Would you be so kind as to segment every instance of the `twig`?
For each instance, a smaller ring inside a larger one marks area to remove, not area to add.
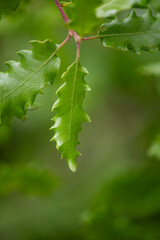
[[[60,49],[69,41],[72,36],[73,35],[68,34],[67,38],[60,44],[56,50],[56,52]]]
[[[61,5],[59,1],[58,0],[54,0],[56,5],[58,8],[63,18],[65,23],[68,24],[70,22],[69,18],[68,18],[63,10]]]
[[[66,40],[61,44],[59,46],[57,49],[57,52],[64,44],[65,46],[65,44],[71,37],[72,36],[74,37],[77,47],[77,54],[76,58],[79,59],[80,55],[80,50],[81,42],[83,41],[97,39],[100,37],[98,36],[86,37],[82,38],[73,30],[69,29],[68,32],[68,36]],[[60,12],[64,21],[66,24],[70,23],[70,21],[66,14],[65,13],[62,8],[63,6],[63,4],[60,4],[59,0],[54,0],[54,1]]]

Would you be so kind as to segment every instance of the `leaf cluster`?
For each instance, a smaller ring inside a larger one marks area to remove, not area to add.
[[[69,40],[71,36],[74,36],[77,46],[77,56],[75,61],[67,70],[62,78],[64,82],[57,92],[58,99],[52,108],[57,112],[53,119],[55,123],[52,129],[54,129],[54,137],[51,139],[56,141],[57,148],[61,151],[62,157],[66,158],[70,168],[75,172],[76,166],[76,157],[81,154],[77,151],[78,137],[82,123],[89,120],[88,116],[84,111],[82,107],[84,97],[89,88],[86,84],[84,77],[88,71],[80,65],[79,58],[80,43],[84,40],[99,39],[104,47],[109,47],[126,51],[131,51],[139,54],[143,51],[154,52],[160,49],[160,16],[157,14],[159,10],[158,1],[154,0],[117,0],[113,1],[107,0],[94,0],[90,1],[80,0],[73,0],[71,4],[66,4],[62,3],[60,11],[63,15],[62,5],[67,11],[70,21],[67,25],[69,29],[69,36],[62,44],[58,45],[49,40],[43,41],[32,41],[33,50],[25,50],[18,52],[21,58],[19,62],[13,61],[6,62],[9,68],[7,72],[0,72],[0,117],[2,125],[7,122],[14,116],[24,119],[27,110],[32,108],[37,94],[42,93],[43,88],[48,85],[53,83],[60,67],[60,60],[56,55],[59,49]],[[2,1],[1,11],[5,12],[8,8],[15,10],[20,2],[14,0],[12,4]],[[98,35],[86,39],[83,35],[91,34],[95,27],[99,27]],[[129,15],[119,18],[118,14],[122,12],[129,12]],[[135,9],[142,9],[138,13]],[[100,27],[101,21],[105,22]]]

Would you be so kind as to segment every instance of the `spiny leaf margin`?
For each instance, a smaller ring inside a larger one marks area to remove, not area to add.
[[[101,30],[99,32],[99,36],[103,45],[103,46],[108,47],[119,49],[123,51],[127,51],[129,50],[134,52],[140,55],[142,50],[152,52],[159,50],[160,46],[160,16],[153,16],[152,12],[149,10],[147,10],[144,15],[140,16],[137,15],[135,11],[131,12],[128,17],[123,20],[120,20],[117,18],[109,23],[104,24],[101,26]]]
[[[56,145],[57,149],[61,152],[61,156],[66,159],[70,169],[75,173],[77,165],[76,162],[76,158],[81,154],[77,151],[76,147],[79,143],[78,139],[78,135],[81,130],[81,124],[86,121],[90,123],[90,118],[84,111],[82,108],[82,104],[85,96],[85,92],[90,91],[90,89],[86,83],[84,77],[89,73],[85,68],[81,66],[78,59],[72,64],[72,65],[68,67],[67,71],[62,75],[62,79],[64,79],[64,84],[58,89],[57,94],[58,98],[52,107],[52,111],[56,111],[56,114],[52,120],[56,123],[50,128],[54,130],[54,135],[51,141],[56,141]]]
[[[57,45],[53,43],[53,41],[48,40],[42,41],[35,40],[30,42],[33,48],[32,50],[23,50],[16,53],[21,57],[20,62],[14,61],[10,61],[6,63],[9,68],[8,72],[0,72],[0,123],[4,123],[8,122],[11,118],[15,116],[19,118],[24,119],[27,109],[33,106],[36,97],[39,93],[43,94],[43,88],[48,85],[52,84],[58,72],[60,65],[60,59],[56,55]]]

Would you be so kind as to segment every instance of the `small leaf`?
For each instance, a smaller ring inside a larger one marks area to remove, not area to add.
[[[24,119],[27,109],[31,108],[38,93],[43,93],[43,89],[47,84],[52,84],[57,74],[57,72],[60,66],[60,60],[55,54],[57,47],[52,41],[47,40],[43,42],[37,41],[31,41],[33,48],[32,50],[25,50],[18,52],[21,58],[20,62],[12,61],[6,62],[9,68],[9,72],[0,72],[0,117],[2,124],[9,120],[14,116],[16,116],[19,118]]]
[[[99,7],[96,12],[97,17],[101,18],[114,17],[115,17],[116,13],[119,11],[125,10],[129,9],[133,7],[147,7],[147,4],[148,0],[113,0],[104,0],[104,4]]]
[[[101,31],[99,32],[99,36],[101,39],[102,44],[106,47],[110,47],[118,49],[125,51],[129,50],[138,53],[136,54],[140,54],[142,49],[143,50],[152,52],[158,50],[159,50],[160,44],[160,17],[154,17],[150,11],[148,11],[142,16],[137,16],[135,12],[134,10],[127,18],[122,21],[123,20],[120,20],[116,19],[109,23],[103,24],[102,27]]]
[[[81,130],[81,124],[85,121],[90,121],[89,117],[82,108],[82,104],[85,96],[85,92],[90,90],[85,81],[84,78],[88,73],[86,69],[81,66],[77,59],[67,70],[62,77],[66,82],[57,90],[58,99],[53,106],[52,110],[56,110],[56,116],[51,120],[55,121],[54,126],[50,129],[54,129],[55,134],[51,141],[56,141],[57,149],[62,153],[62,158],[66,158],[69,166],[72,171],[76,171],[76,157],[80,155],[76,148],[76,145],[79,144],[78,138],[78,134]]]

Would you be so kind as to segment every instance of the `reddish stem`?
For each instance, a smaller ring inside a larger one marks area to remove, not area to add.
[[[81,42],[77,42],[77,54],[76,58],[79,59],[80,57],[80,48]]]
[[[69,29],[68,33],[69,32],[67,39],[61,44],[57,50],[60,48],[73,36],[77,45],[77,59],[79,59],[80,55],[80,46],[82,41],[91,40],[99,38],[99,36],[87,37],[82,38],[74,31],[70,29]],[[58,8],[63,18],[65,23],[68,24],[70,21],[66,14],[65,13],[62,8],[63,6],[64,5],[60,4],[59,0],[54,0],[56,5]]]
[[[74,37],[77,47],[77,57],[79,60],[80,54],[80,47],[82,39],[75,31],[71,30],[69,30],[69,35]]]
[[[68,34],[67,38],[58,46],[57,51],[61,48],[70,40],[71,36],[72,35]]]
[[[63,10],[61,5],[58,0],[54,0],[56,5],[57,5],[58,8],[63,18],[65,23],[68,24],[70,21]]]

